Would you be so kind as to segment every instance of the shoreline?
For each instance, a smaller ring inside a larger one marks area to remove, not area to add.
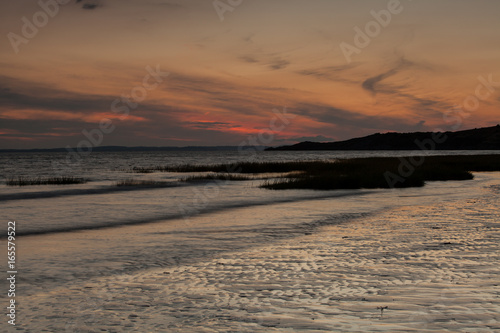
[[[136,255],[127,255],[128,265],[136,266],[153,252],[160,261],[134,271],[125,271],[121,274],[86,279],[78,274],[78,267],[66,272],[69,283],[74,279],[82,282],[46,289],[43,281],[18,298],[22,307],[17,320],[26,329],[61,331],[97,331],[102,328],[109,331],[208,332],[284,332],[292,330],[336,332],[396,331],[433,332],[486,332],[500,327],[497,314],[500,310],[499,288],[495,279],[500,273],[498,268],[500,236],[496,204],[500,188],[496,177],[484,177],[476,193],[461,197],[440,198],[441,202],[434,202],[432,188],[422,189],[419,195],[424,195],[420,206],[408,205],[405,197],[400,197],[401,203],[392,209],[333,224],[307,228],[307,221],[302,218],[301,228],[286,229],[288,220],[308,206],[283,204],[256,211],[250,208],[209,214],[189,225],[177,224],[125,227],[119,232],[83,232],[67,242],[75,248],[59,249],[60,255],[65,256],[81,252],[79,246],[97,252],[79,260],[93,260],[87,268],[97,273],[101,265],[123,265],[118,261],[102,262],[97,254],[105,248],[92,248],[92,244],[107,244],[114,235],[119,238],[108,244],[110,258],[118,257],[120,248]],[[47,236],[34,238],[37,242],[21,244],[26,260],[28,251],[45,251],[36,244],[43,241],[49,247],[60,243],[64,235],[58,234],[50,242]],[[332,201],[325,199],[314,203],[317,213],[332,211]],[[55,247],[52,251],[39,255],[60,264]],[[185,260],[197,246],[202,256],[196,261]],[[129,241],[147,236],[149,241],[142,247]],[[336,206],[359,205],[362,199],[352,199]],[[483,189],[496,191],[492,197],[482,194]],[[158,249],[155,244],[169,244],[170,248]],[[399,194],[416,195],[410,188]],[[369,200],[387,201],[386,197],[374,197]],[[80,313],[77,320],[70,319],[73,313]],[[386,307],[383,316],[376,307]],[[38,278],[45,276],[43,271],[36,271]],[[237,248],[245,242],[251,246]],[[318,218],[311,216],[311,223]]]

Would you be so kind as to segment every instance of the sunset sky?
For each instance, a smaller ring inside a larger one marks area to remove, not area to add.
[[[271,145],[282,145],[306,140],[331,141],[390,131],[408,132],[412,131],[457,130],[500,124],[500,0],[488,0],[395,0],[219,0],[74,0],[55,6],[55,0],[0,2],[0,148],[45,148],[75,146],[85,138],[83,131],[99,130],[101,120],[114,128],[103,135],[101,145],[151,146],[237,145],[249,138],[269,129],[276,112],[286,110],[290,117],[286,126],[274,127]],[[340,44],[356,47],[356,28],[372,28],[368,41],[347,59]],[[377,23],[372,13],[390,13],[383,24]],[[155,69],[163,73],[158,80],[146,76]],[[117,111],[128,107],[129,115]],[[121,98],[129,95],[128,106]],[[39,3],[47,3],[45,11]]]

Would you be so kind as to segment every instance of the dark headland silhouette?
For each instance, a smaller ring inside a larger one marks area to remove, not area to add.
[[[271,151],[290,151],[313,150],[428,150],[432,149],[441,150],[500,150],[500,125],[495,126],[454,132],[425,132],[399,133],[393,132],[382,134],[378,133],[364,137],[335,142],[303,142],[292,145],[265,149]]]
[[[437,133],[433,132],[423,132],[403,133],[391,132],[383,134],[378,133],[364,137],[334,142],[313,142],[307,141],[287,146],[274,147],[252,146],[256,150],[278,151],[325,150],[420,150],[424,149],[449,150],[500,150],[500,125],[495,126],[454,132]],[[240,146],[197,146],[179,147],[165,146],[156,147],[138,146],[134,147],[120,146],[96,146],[91,150],[95,152],[137,152],[174,151],[239,151]],[[43,149],[0,149],[0,153],[11,152],[67,152],[68,148],[47,148]],[[74,152],[77,148],[71,148]],[[430,147],[429,141],[433,142]]]

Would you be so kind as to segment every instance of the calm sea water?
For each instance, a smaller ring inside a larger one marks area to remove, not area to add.
[[[387,156],[405,156],[425,152],[393,151],[357,151],[335,152],[330,151],[310,152],[260,152],[254,153],[222,152],[117,152],[93,153],[76,164],[71,164],[71,168],[57,169],[67,158],[67,153],[10,153],[0,154],[0,206],[4,218],[19,221],[18,234],[26,234],[45,233],[160,221],[177,218],[191,218],[198,214],[240,207],[343,196],[358,196],[368,193],[381,191],[283,191],[277,192],[257,188],[262,181],[234,182],[215,182],[188,184],[177,181],[187,174],[166,173],[138,174],[131,171],[132,167],[143,167],[164,165],[231,163],[241,161],[283,161],[306,160],[329,160],[352,157]],[[82,177],[90,180],[86,184],[76,185],[27,186],[19,187],[5,186],[5,179],[21,176],[36,177],[50,177],[56,175]],[[139,189],[123,191],[116,186],[116,182],[124,179],[152,179],[172,182],[172,188]],[[500,153],[497,151],[430,151],[426,155],[451,155]]]
[[[190,151],[170,152],[94,152],[75,163],[71,158],[70,163],[66,162],[69,157],[67,153],[0,153],[0,186],[6,178],[21,176],[35,176],[50,177],[56,175],[84,177],[88,178],[93,182],[111,181],[130,176],[120,171],[129,171],[134,166],[141,167],[145,166],[168,165],[229,163],[244,161],[285,161],[308,160],[328,160],[340,158],[370,157],[377,156],[385,157],[390,156],[429,155],[465,155],[500,154],[499,150],[493,151],[299,151],[295,152],[279,151],[269,152],[263,151],[251,153],[232,151],[204,151],[194,152]]]

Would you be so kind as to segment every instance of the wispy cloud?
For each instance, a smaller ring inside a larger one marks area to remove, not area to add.
[[[393,67],[386,71],[371,77],[363,81],[361,85],[363,89],[375,95],[378,93],[399,93],[394,87],[381,85],[382,81],[394,76],[404,71],[414,70],[425,71],[431,71],[435,70],[430,65],[426,64],[422,64],[409,60],[402,56],[396,63]]]
[[[76,3],[81,4],[81,8],[87,10],[93,10],[103,5],[103,0],[76,0]]]
[[[339,108],[325,105],[307,104],[302,104],[297,107],[298,114],[315,119],[321,123],[336,125],[337,127],[367,129],[372,130],[387,130],[393,128],[397,128],[400,130],[409,131],[414,130],[415,126],[410,120],[400,117],[394,117],[382,115],[368,115],[358,111]]]
[[[298,74],[306,76],[312,76],[320,79],[324,79],[336,81],[341,81],[345,80],[339,76],[342,75],[359,66],[359,63],[353,62],[352,63],[343,65],[331,66],[316,67],[297,71]]]
[[[241,125],[228,123],[229,122],[204,121],[204,122],[198,121],[200,122],[186,122],[182,124],[184,125],[191,128],[200,129],[207,129],[216,130],[234,128],[241,127]]]
[[[276,58],[269,63],[269,67],[274,70],[278,70],[286,68],[290,63],[290,62],[284,59]]]

